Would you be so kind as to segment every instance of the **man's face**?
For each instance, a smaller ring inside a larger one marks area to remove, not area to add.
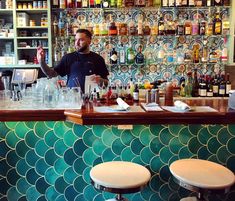
[[[85,35],[87,34],[81,33],[77,33],[75,36],[75,47],[78,52],[85,52],[89,50],[89,46],[91,42],[91,39],[90,38]]]

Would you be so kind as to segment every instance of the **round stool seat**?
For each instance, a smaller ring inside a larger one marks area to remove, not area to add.
[[[118,161],[113,161],[109,162],[105,162],[97,165],[92,168],[90,172],[90,176],[94,186],[99,189],[115,193],[131,193],[140,191],[147,184],[150,179],[151,175],[148,169],[138,164],[130,162]]]
[[[203,189],[216,190],[225,189],[225,190],[229,188],[234,184],[235,180],[235,178],[234,173],[227,168],[219,164],[209,161],[197,159],[183,159],[173,162],[170,166],[170,170],[172,174],[176,179],[180,181],[183,187],[187,188],[187,185],[191,185],[194,187],[202,188]]]

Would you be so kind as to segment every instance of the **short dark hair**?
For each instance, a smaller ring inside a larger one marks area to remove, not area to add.
[[[89,30],[85,29],[79,29],[75,32],[78,33],[84,33],[88,38],[92,39],[92,34]]]

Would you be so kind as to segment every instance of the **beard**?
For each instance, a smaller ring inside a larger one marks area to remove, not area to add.
[[[86,49],[87,51],[88,45],[84,45],[83,47],[77,48],[77,52],[80,52],[81,53],[85,51]]]

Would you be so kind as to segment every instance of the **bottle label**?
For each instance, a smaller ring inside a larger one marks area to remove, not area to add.
[[[229,92],[231,89],[231,84],[226,84],[226,94],[229,94]]]
[[[114,54],[110,57],[111,59],[111,60],[116,62],[117,60],[117,56],[118,55]]]
[[[217,94],[219,89],[217,85],[214,85],[213,88],[213,93]]]
[[[137,100],[135,101],[139,100],[139,92],[133,92],[133,100]]]

